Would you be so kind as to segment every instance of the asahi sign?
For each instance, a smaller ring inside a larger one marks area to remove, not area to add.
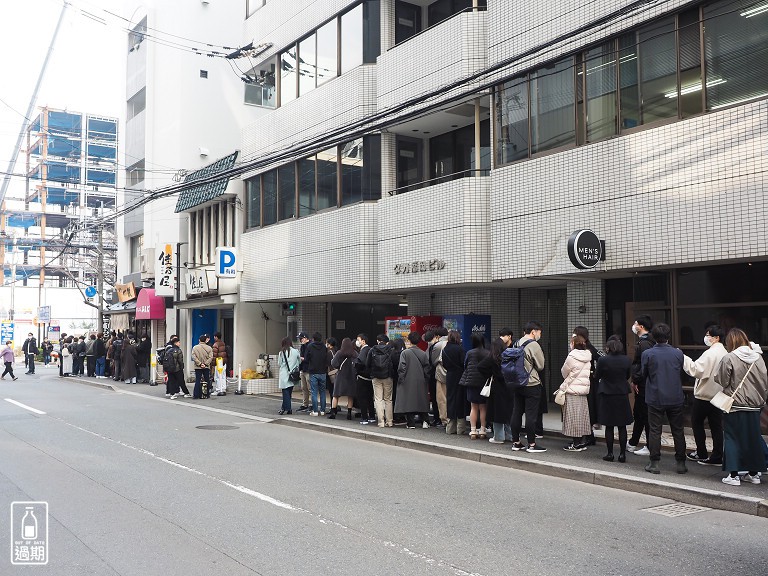
[[[393,270],[396,275],[405,274],[409,274],[440,271],[444,269],[446,265],[445,261],[438,259],[431,259],[433,260],[417,261],[395,265]]]
[[[590,269],[596,267],[599,262],[603,259],[603,254],[604,248],[603,243],[594,232],[588,229],[582,229],[575,232],[569,237],[568,244],[568,255],[571,262],[574,266],[580,269]]]

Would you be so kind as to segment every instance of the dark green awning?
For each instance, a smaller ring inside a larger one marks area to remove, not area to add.
[[[175,209],[175,213],[182,212],[213,200],[225,193],[229,180],[229,176],[209,182],[203,183],[197,186],[193,186],[181,192]],[[213,176],[218,173],[223,172],[233,167],[239,152],[236,151],[228,156],[218,160],[211,164],[187,175],[184,182],[187,183]]]

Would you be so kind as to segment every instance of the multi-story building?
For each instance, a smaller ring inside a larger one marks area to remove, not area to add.
[[[768,166],[768,6],[763,0],[622,2],[574,0],[565,3],[452,0],[299,0],[287,2],[246,1],[244,38],[265,49],[248,70],[243,102],[267,112],[243,129],[239,161],[254,168],[245,175],[244,270],[239,296],[246,302],[298,302],[297,328],[339,337],[383,330],[383,316],[397,314],[405,302],[410,315],[473,313],[491,315],[494,332],[507,324],[518,334],[528,319],[543,323],[548,386],[557,386],[572,327],[587,325],[597,346],[615,332],[631,343],[633,316],[644,312],[673,326],[673,343],[697,356],[707,323],[743,327],[754,340],[768,344],[766,190],[764,174]]]

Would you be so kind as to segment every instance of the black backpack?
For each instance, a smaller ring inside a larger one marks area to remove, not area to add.
[[[391,360],[391,354],[388,346],[374,346],[369,350],[370,360],[370,376],[373,378],[387,378],[391,376],[391,371],[392,367]]]
[[[176,365],[173,352],[167,347],[164,351],[163,357],[162,364],[164,371],[169,373],[176,371]]]

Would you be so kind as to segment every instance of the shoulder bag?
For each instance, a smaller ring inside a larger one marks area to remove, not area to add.
[[[733,398],[740,388],[746,379],[755,363],[752,363],[738,386],[730,396],[719,390],[710,401],[710,403],[721,410],[726,413],[730,413],[733,405]]]
[[[289,370],[288,378],[290,382],[299,382],[301,378],[298,364],[292,371],[290,368],[287,354],[283,350],[283,354],[286,366]]]
[[[485,384],[480,391],[480,395],[484,397],[488,397],[490,396],[492,381],[493,377],[492,376],[488,378],[488,379],[485,383]]]
[[[567,392],[569,388],[567,385],[565,390],[559,389],[554,393],[554,399],[555,403],[561,406],[564,406],[566,402],[566,398]]]

